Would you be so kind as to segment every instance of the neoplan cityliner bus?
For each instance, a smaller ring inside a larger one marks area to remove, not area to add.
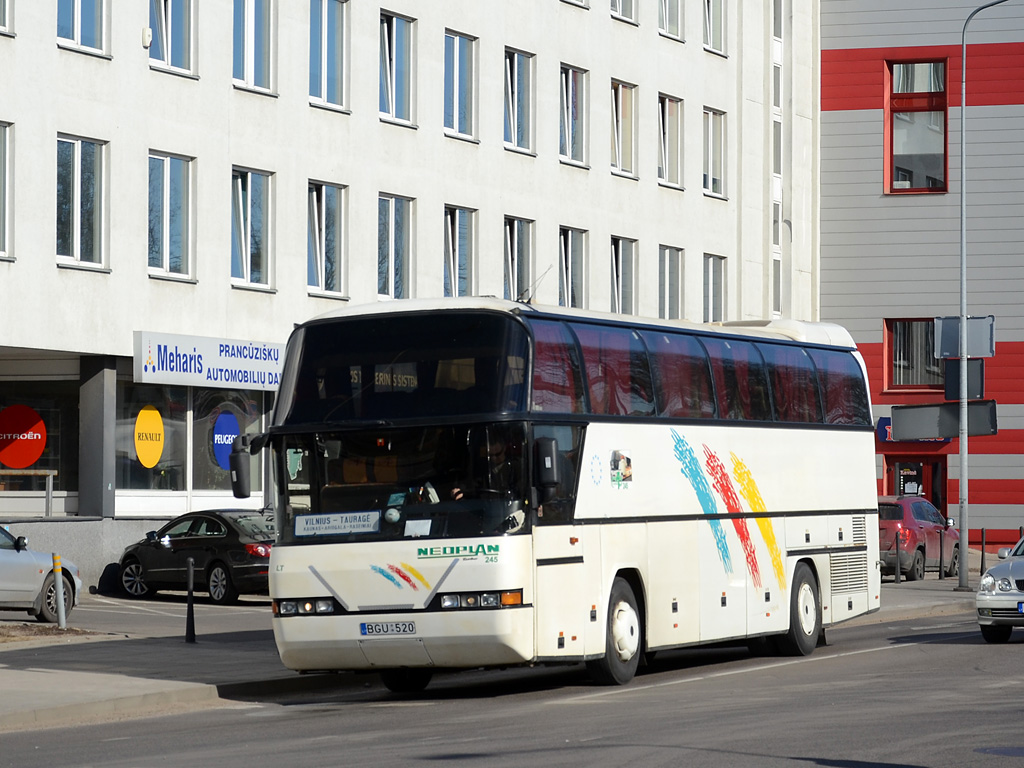
[[[622,685],[633,677],[643,653],[740,638],[798,656],[811,653],[828,625],[878,609],[880,592],[873,429],[863,363],[849,335],[838,326],[782,321],[745,325],[698,325],[548,308],[488,299],[402,301],[342,310],[301,324],[288,341],[281,387],[267,434],[237,440],[231,466],[238,490],[248,487],[249,455],[269,445],[275,477],[279,540],[271,552],[270,577],[274,633],[283,664],[294,670],[377,670],[391,691],[422,690],[435,669],[584,662],[597,682]]]

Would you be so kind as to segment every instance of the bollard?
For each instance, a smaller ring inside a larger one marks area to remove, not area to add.
[[[61,559],[60,555],[56,553],[52,553],[52,558],[54,581],[54,589],[55,603],[57,611],[58,627],[62,630],[66,630],[66,615],[64,597],[64,581],[62,572]]]
[[[944,528],[939,530],[939,574],[938,578],[942,581],[945,577],[944,543],[945,532]]]
[[[983,576],[986,570],[986,529],[982,528],[981,531],[981,559],[980,572]]]
[[[194,586],[194,559],[190,556],[187,560],[187,607],[186,630],[186,635],[185,639],[186,643],[195,643],[196,641],[194,618],[193,596]]]

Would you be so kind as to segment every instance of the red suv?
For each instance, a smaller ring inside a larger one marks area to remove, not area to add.
[[[957,576],[959,564],[959,535],[953,518],[946,518],[926,499],[916,496],[880,496],[878,500],[879,522],[879,543],[881,570],[882,574],[894,574],[898,550],[900,572],[910,581],[922,579],[926,570],[939,570],[940,531],[942,532],[943,562],[947,576]]]

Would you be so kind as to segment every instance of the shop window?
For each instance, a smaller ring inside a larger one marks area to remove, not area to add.
[[[888,367],[886,384],[887,388],[911,388],[944,389],[944,376],[941,362],[934,357],[934,319],[914,319],[912,320],[887,320],[885,324]]]
[[[118,421],[115,442],[117,489],[136,491],[231,491],[228,458],[234,437],[238,434],[255,434],[261,427],[263,408],[263,393],[256,391],[194,388],[119,382],[117,401]],[[259,457],[253,457],[251,471],[253,492],[258,492],[262,485]]]
[[[263,405],[263,394],[257,391],[210,389],[195,388],[192,392],[192,486],[194,490],[231,490],[230,475],[228,460],[232,441],[237,434],[256,434],[260,428]],[[251,491],[256,493],[262,486],[260,471],[263,463],[254,455],[251,460]]]
[[[928,62],[890,62],[886,70],[887,84],[885,149],[886,153],[885,180],[886,192],[893,193],[947,192],[947,170],[948,166],[946,64],[942,61]]]
[[[79,386],[75,381],[0,381],[0,469],[9,472],[48,470],[56,472],[53,483],[54,491],[78,491],[79,427]],[[46,488],[46,475],[0,474],[0,491],[43,492]],[[14,433],[33,436],[16,441],[10,438]]]

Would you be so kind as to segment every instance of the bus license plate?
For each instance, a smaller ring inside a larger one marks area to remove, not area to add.
[[[373,623],[360,623],[361,635],[366,636],[389,635],[411,635],[416,633],[415,622],[375,622]]]

